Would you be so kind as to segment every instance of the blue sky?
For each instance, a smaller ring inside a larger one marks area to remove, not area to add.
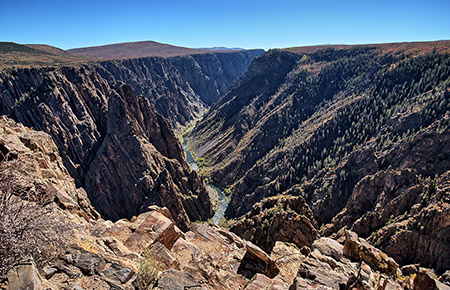
[[[250,48],[273,48],[323,44],[346,44],[436,40],[450,39],[450,0],[427,0],[423,1],[385,0],[308,1],[296,0],[258,1],[216,0],[154,1],[150,0],[106,1],[85,0],[73,1],[61,0],[57,1],[43,0],[38,1],[0,0],[0,41],[11,41],[19,43],[45,43],[65,49],[124,42],[149,40],[189,47],[205,47],[220,46]]]

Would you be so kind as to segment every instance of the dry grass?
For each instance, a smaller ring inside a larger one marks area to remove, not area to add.
[[[450,40],[444,40],[440,41],[420,42],[385,43],[377,44],[346,45],[321,45],[313,46],[295,47],[282,49],[284,50],[300,54],[309,54],[317,51],[323,49],[329,48],[342,49],[346,49],[360,47],[374,47],[380,50],[384,53],[393,53],[403,51],[407,54],[411,53],[414,54],[423,54],[432,52],[435,48],[437,52],[443,53],[446,52],[450,52]]]

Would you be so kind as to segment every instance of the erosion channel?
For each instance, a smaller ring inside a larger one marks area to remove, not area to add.
[[[225,214],[225,212],[228,206],[228,202],[222,190],[216,186],[212,184],[207,184],[209,188],[215,191],[218,199],[217,206],[214,216],[210,219],[212,223],[217,225],[221,221]],[[192,153],[188,147],[188,140],[186,136],[190,133],[188,132],[183,135],[183,141],[182,146],[185,153],[186,159],[188,163],[192,170],[198,171],[199,168],[194,158]]]

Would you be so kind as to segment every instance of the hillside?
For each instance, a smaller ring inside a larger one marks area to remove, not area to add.
[[[71,65],[78,65],[89,62],[90,58],[73,56],[56,47],[45,45],[25,45],[8,42],[0,42],[0,69],[22,68],[27,67],[35,67],[50,66],[57,67]]]
[[[449,289],[450,279],[450,179],[450,65],[449,42],[444,42],[301,48],[268,51],[256,50],[215,52],[169,57],[150,57],[103,60],[67,65],[29,65],[33,67],[3,69],[0,73],[0,289],[213,289],[222,290],[290,289],[403,289],[408,290]],[[41,59],[67,57],[66,52],[44,45],[18,45],[9,43],[1,46],[7,55],[23,54]],[[220,206],[218,195],[207,183],[221,187],[229,202],[225,218],[216,226],[210,219]],[[184,131],[197,121],[195,127],[183,136],[200,168],[199,172],[191,169],[176,132]]]
[[[401,51],[407,54],[421,54],[428,53],[434,50],[440,53],[450,52],[450,40],[442,40],[440,41],[418,42],[410,42],[388,43],[371,44],[349,45],[329,45],[307,46],[286,48],[281,50],[289,51],[300,54],[311,53],[321,50],[329,48],[339,49],[364,48],[371,47],[381,51],[383,53],[392,53]]]
[[[92,57],[104,59],[113,59],[136,58],[149,57],[154,56],[165,57],[182,56],[196,54],[211,53],[211,49],[197,49],[182,47],[150,41],[143,41],[139,42],[134,42],[114,44],[99,46],[78,48],[66,50],[72,55],[77,56]],[[228,51],[226,48],[224,51]]]
[[[449,216],[447,177],[450,166],[449,157],[450,55],[434,49],[435,43],[425,44],[407,44],[420,54],[388,49],[387,53],[371,45],[341,49],[332,47],[305,54],[286,51],[269,51],[254,61],[247,72],[210,111],[194,129],[191,136],[191,147],[204,161],[202,172],[223,188],[227,188],[232,193],[227,215],[239,219],[232,229],[242,236],[249,237],[256,243],[265,243],[254,237],[274,232],[272,226],[282,223],[276,213],[280,208],[277,202],[267,203],[265,198],[280,199],[284,196],[300,196],[304,198],[323,233],[329,235],[341,233],[343,228],[352,229],[394,257],[400,264],[417,263],[443,271],[450,265],[438,257],[450,255],[450,249],[445,242],[449,236],[445,226]],[[265,205],[262,209],[255,204],[261,201]],[[434,249],[425,253],[422,248]]]
[[[402,269],[389,257],[350,231],[346,231],[344,245],[333,239],[319,238],[300,249],[294,244],[277,241],[269,253],[225,229],[203,223],[191,223],[184,232],[178,228],[168,208],[152,206],[146,212],[134,217],[130,220],[122,219],[116,222],[99,218],[99,214],[93,209],[83,189],[77,187],[65,168],[56,146],[49,135],[26,127],[2,116],[0,120],[0,217],[2,221],[0,225],[0,289],[158,289],[162,290],[175,289],[223,290],[246,289],[315,289],[319,286],[325,289],[361,289],[361,284],[367,289],[374,289],[381,285],[394,289],[411,289],[424,290],[436,286],[446,290],[445,285],[433,279],[434,273],[421,269]]]

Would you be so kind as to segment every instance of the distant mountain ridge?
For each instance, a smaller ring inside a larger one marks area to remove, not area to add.
[[[134,42],[122,43],[99,46],[88,47],[72,49],[66,51],[75,56],[81,56],[96,57],[106,59],[113,59],[136,58],[155,56],[165,57],[182,56],[194,54],[200,54],[222,51],[234,51],[240,49],[217,48],[219,47],[211,48],[199,49],[176,46],[152,41],[142,41],[138,42]]]
[[[231,51],[246,50],[243,48],[239,48],[235,47],[231,48],[225,47],[213,47],[209,48],[201,48],[199,49],[203,49],[215,51]]]
[[[352,45],[342,44],[329,44],[309,46],[292,47],[288,48],[280,49],[283,50],[288,51],[300,54],[307,54],[315,52],[319,50],[330,48],[337,49],[365,48],[369,47],[377,49],[384,53],[390,53],[394,52],[403,51],[406,53],[417,53],[422,54],[431,52],[434,48],[438,53],[450,52],[450,40],[440,40],[436,41],[416,42],[405,42],[387,43],[365,44],[356,44]]]

